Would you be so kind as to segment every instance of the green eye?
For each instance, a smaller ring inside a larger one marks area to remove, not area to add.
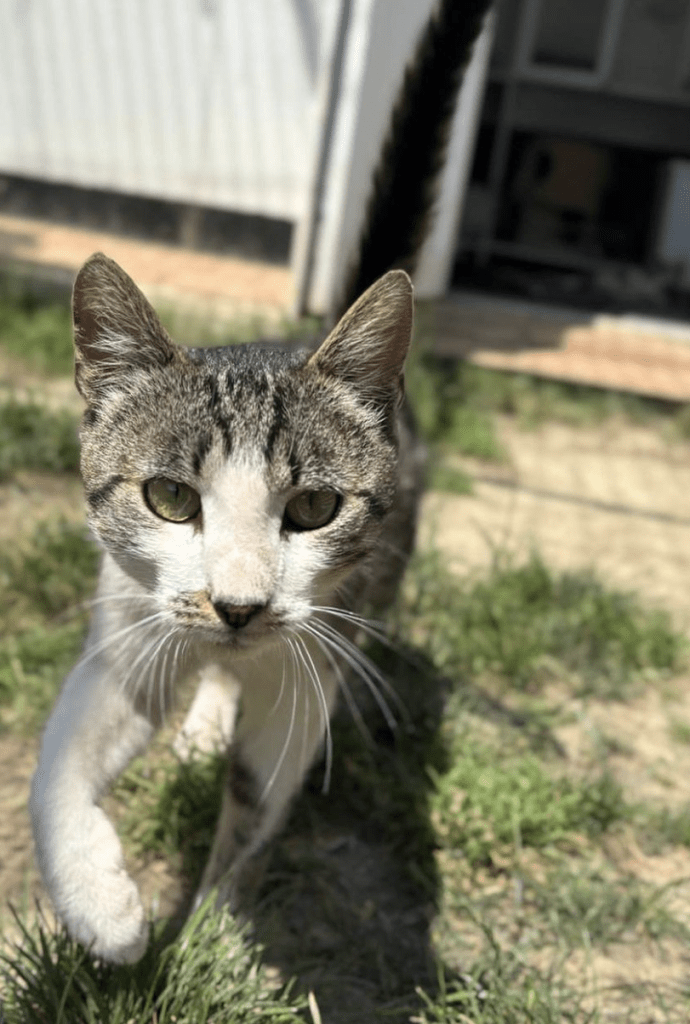
[[[300,531],[317,529],[324,526],[333,519],[340,506],[340,495],[330,490],[303,491],[291,499],[285,507],[284,525],[289,529]]]
[[[143,489],[145,499],[150,509],[157,515],[165,520],[178,523],[184,522],[194,519],[199,513],[201,509],[201,500],[199,494],[191,487],[184,483],[174,481],[167,478],[155,478],[146,482]]]

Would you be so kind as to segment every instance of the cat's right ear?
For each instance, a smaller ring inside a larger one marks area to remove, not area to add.
[[[75,378],[78,390],[89,404],[93,404],[110,392],[126,386],[127,372],[133,368],[167,365],[175,356],[176,349],[151,305],[129,276],[112,260],[99,252],[88,259],[77,275],[73,291],[72,307],[76,363]]]

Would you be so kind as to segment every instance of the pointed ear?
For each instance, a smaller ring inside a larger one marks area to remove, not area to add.
[[[369,400],[376,401],[398,399],[402,396],[404,362],[410,345],[413,319],[413,287],[409,276],[403,270],[394,270],[387,273],[372,285],[345,314],[317,351],[313,354],[308,363],[327,375],[335,377],[353,385]]]
[[[137,367],[165,365],[173,359],[176,349],[149,302],[127,274],[112,260],[99,252],[90,257],[79,272],[74,285],[72,307],[76,359],[75,378],[78,389],[87,402],[94,403],[107,392],[125,385],[127,370]]]

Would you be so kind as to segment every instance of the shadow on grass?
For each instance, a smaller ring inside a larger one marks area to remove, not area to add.
[[[376,1021],[382,1012],[389,1021],[406,1020],[418,1002],[414,987],[435,988],[437,972],[431,948],[430,927],[438,902],[439,880],[435,857],[435,838],[430,819],[432,769],[440,773],[448,767],[439,729],[448,686],[419,652],[377,653],[376,660],[392,684],[404,710],[395,713],[399,723],[393,731],[369,695],[356,693],[357,706],[364,709],[365,730],[357,727],[345,705],[336,715],[333,725],[334,759],[330,792],[323,794],[324,764],[316,764],[282,834],[275,845],[253,918],[254,937],[265,947],[265,960],[279,968],[284,977],[296,977],[299,989],[315,992],[324,1024]]]

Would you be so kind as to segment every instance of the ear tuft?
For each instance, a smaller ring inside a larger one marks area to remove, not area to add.
[[[403,270],[394,270],[387,273],[372,285],[348,310],[309,361],[308,365],[318,368],[324,374],[336,377],[356,387],[366,399],[375,401],[399,399],[402,393],[404,363],[410,345],[413,321],[413,287],[410,277]]]
[[[87,401],[92,401],[124,383],[123,373],[132,368],[167,364],[174,356],[176,349],[151,305],[129,276],[112,260],[99,252],[88,259],[77,275],[74,286],[72,304],[76,361],[75,376],[78,389]]]

